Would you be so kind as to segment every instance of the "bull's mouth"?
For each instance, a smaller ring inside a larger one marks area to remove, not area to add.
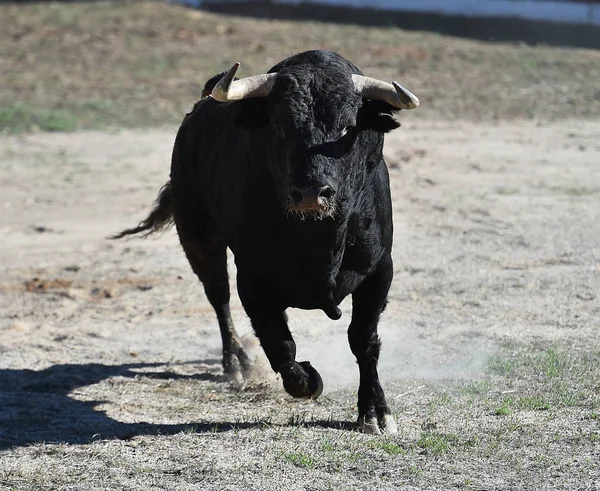
[[[291,200],[288,200],[285,207],[286,215],[298,218],[303,221],[306,220],[322,220],[326,218],[331,218],[335,215],[336,209],[335,201],[321,197],[320,197],[313,200],[304,200],[299,203],[295,203]]]

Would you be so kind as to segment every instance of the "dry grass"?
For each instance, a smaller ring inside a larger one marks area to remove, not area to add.
[[[600,55],[598,51],[505,44],[491,44],[392,28],[265,20],[214,14],[159,2],[78,2],[72,3],[37,3],[22,5],[0,4],[0,70],[3,76],[0,92],[0,129],[13,132],[33,129],[56,130],[113,126],[145,127],[177,122],[199,96],[204,81],[210,76],[229,67],[236,59],[243,62],[242,75],[260,72],[293,53],[313,48],[331,49],[345,55],[369,74],[386,79],[398,78],[421,97],[423,105],[416,117],[455,119],[524,118],[558,119],[579,117],[590,118],[600,113]]]
[[[350,416],[355,394],[341,390],[315,403],[293,401],[268,387],[255,386],[239,392],[208,376],[215,367],[205,365],[205,380],[187,365],[120,367],[94,366],[51,369],[8,380],[14,391],[21,391],[20,414],[8,419],[7,442],[26,440],[31,434],[30,447],[20,445],[4,455],[0,483],[11,489],[303,489],[445,489],[586,489],[600,478],[598,463],[600,434],[600,352],[584,353],[562,348],[535,349],[512,346],[490,360],[487,373],[477,380],[432,382],[418,380],[391,385],[391,405],[401,430],[397,436],[377,438],[352,432],[345,422]],[[73,374],[89,386],[73,388]],[[69,399],[59,397],[70,389]],[[95,412],[96,418],[82,418]],[[117,423],[116,418],[132,422]]]

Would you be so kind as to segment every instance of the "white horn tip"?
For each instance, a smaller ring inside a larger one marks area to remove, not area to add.
[[[210,95],[215,99],[220,102],[228,102],[229,100],[228,94],[229,88],[236,75],[241,63],[237,61],[232,67],[217,83],[213,89]]]
[[[414,109],[419,106],[420,102],[417,96],[407,89],[401,85],[394,81],[392,83],[397,92],[399,97],[405,105],[405,109]]]

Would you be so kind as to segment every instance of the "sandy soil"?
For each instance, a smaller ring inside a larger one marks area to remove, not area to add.
[[[383,324],[386,357],[403,363],[414,348],[439,365],[436,349],[455,351],[463,365],[462,348],[475,353],[507,340],[563,340],[587,342],[597,337],[599,271],[600,243],[600,170],[598,166],[600,123],[574,122],[552,125],[516,123],[493,125],[407,123],[387,140],[386,153],[392,175],[395,216],[395,278]],[[104,237],[144,217],[161,184],[167,179],[174,129],[140,132],[57,134],[5,137],[0,140],[2,186],[1,257],[1,307],[5,366],[15,368],[43,368],[68,356],[71,362],[91,361],[122,362],[131,350],[147,361],[186,360],[217,354],[218,341],[212,313],[172,231],[157,240],[108,241]],[[310,339],[330,335],[340,339],[340,351],[345,351],[345,320],[330,323],[322,313],[291,313],[302,355],[309,356],[319,346]],[[249,326],[236,298],[236,322],[243,333]],[[38,357],[23,354],[34,348]],[[414,370],[424,365],[413,359]],[[398,376],[408,372],[401,364]]]
[[[268,392],[236,396],[221,378],[219,332],[211,310],[180,249],[174,230],[156,239],[109,242],[105,237],[143,218],[159,187],[167,180],[174,128],[160,130],[0,136],[0,368],[4,416],[0,416],[0,459],[14,470],[26,445],[49,441],[73,443],[73,453],[94,438],[118,436],[184,430],[187,425],[251,424],[258,418],[286,418],[309,403],[289,400],[268,370],[263,375]],[[600,344],[600,122],[570,121],[549,124],[530,122],[487,124],[408,121],[386,141],[386,154],[392,177],[395,219],[395,278],[381,328],[383,341],[382,376],[392,399],[413,388],[413,381],[476,376],[501,345],[563,345],[583,350]],[[345,301],[342,320],[333,323],[320,312],[289,312],[301,359],[309,359],[323,375],[326,399],[331,396],[338,407],[324,406],[342,421],[354,421],[354,396],[336,396],[338,389],[356,390],[357,371],[345,338],[351,305]],[[260,365],[262,359],[239,301],[234,297],[233,317]],[[140,373],[145,374],[144,391],[127,389]],[[200,416],[192,407],[213,397],[214,404]],[[202,384],[201,394],[186,392],[185,384]],[[178,396],[160,395],[173,384],[179,386]],[[231,406],[232,397],[242,397],[243,408]],[[76,476],[66,483],[77,489]]]

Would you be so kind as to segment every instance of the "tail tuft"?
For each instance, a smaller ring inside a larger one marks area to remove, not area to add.
[[[166,230],[173,225],[173,204],[171,183],[169,180],[160,190],[158,196],[155,201],[152,209],[147,218],[142,221],[134,228],[124,230],[114,235],[109,237],[109,239],[120,239],[126,236],[131,235],[140,234],[144,238],[154,233]]]

